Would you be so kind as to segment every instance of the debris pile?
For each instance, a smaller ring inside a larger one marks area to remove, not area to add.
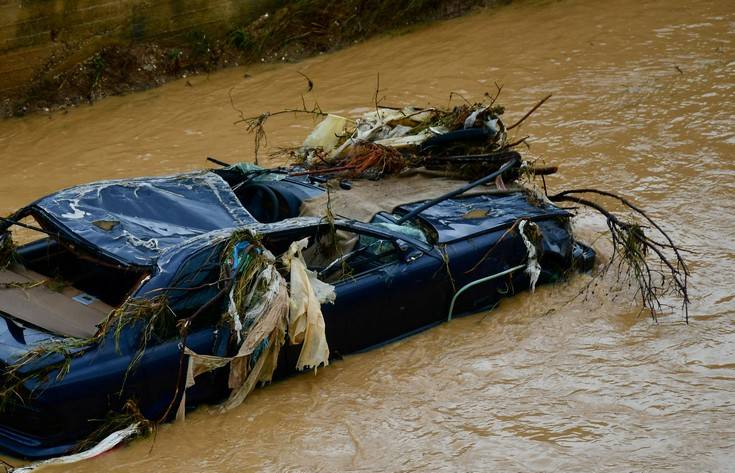
[[[473,178],[480,177],[496,170],[509,159],[519,155],[511,149],[523,142],[508,143],[505,125],[501,117],[504,109],[491,103],[462,104],[451,109],[407,107],[401,108],[377,106],[375,110],[354,119],[316,112],[324,117],[300,147],[288,151],[305,174],[355,179],[365,178],[373,180],[419,168],[461,178]],[[264,136],[263,126],[265,121],[262,115],[249,121],[249,128],[254,131],[259,145]],[[511,178],[518,175],[519,160],[514,173],[507,173]]]
[[[239,109],[240,119],[234,123],[246,123],[247,131],[255,136],[256,155],[266,138],[265,125],[269,117],[282,114],[300,113],[322,118],[301,146],[285,150],[295,163],[280,170],[294,176],[313,175],[324,182],[339,181],[340,185],[332,188],[345,187],[345,180],[379,181],[378,186],[385,183],[385,195],[401,190],[401,186],[386,185],[394,177],[421,175],[474,181],[471,187],[481,186],[484,191],[502,192],[521,189],[539,202],[570,202],[596,211],[606,218],[614,253],[599,274],[604,274],[611,268],[628,276],[637,286],[637,296],[655,321],[658,314],[669,308],[663,300],[665,296],[679,297],[688,322],[688,269],[682,255],[683,251],[662,228],[641,209],[617,193],[595,189],[572,189],[549,195],[544,177],[558,172],[558,166],[540,166],[523,158],[517,148],[526,142],[527,137],[508,142],[508,132],[517,128],[552,97],[548,94],[512,125],[506,125],[502,117],[506,109],[497,102],[503,87],[496,85],[496,94],[485,94],[486,102],[472,103],[463,98],[464,104],[445,109],[434,107],[390,107],[379,105],[379,82],[374,101],[374,109],[354,119],[324,112],[317,104],[309,110],[302,96],[303,108],[269,112],[247,118]],[[603,200],[611,200],[624,206],[628,214],[610,212]],[[491,182],[485,182],[483,178],[495,173],[500,174]],[[307,210],[313,215],[320,209],[315,205]],[[536,184],[536,176],[542,177],[542,187]],[[322,215],[329,211],[322,201]],[[309,93],[314,84],[309,80]]]
[[[396,174],[409,168],[423,167],[455,172],[465,171],[474,166],[473,174],[478,175],[497,169],[498,163],[510,148],[506,140],[506,131],[501,116],[503,112],[503,107],[480,104],[462,105],[449,110],[433,108],[423,109],[415,107],[393,108],[380,107],[353,120],[329,114],[309,135],[301,148],[294,150],[294,155],[303,166],[313,173],[326,174],[336,174],[344,177],[377,179],[384,176]]]

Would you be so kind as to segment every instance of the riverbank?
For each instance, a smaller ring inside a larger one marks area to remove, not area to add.
[[[107,35],[97,35],[91,38],[63,41],[53,47],[48,56],[28,80],[0,100],[0,116],[6,118],[35,112],[69,108],[84,103],[91,103],[107,96],[124,94],[156,87],[173,80],[244,64],[290,62],[342,48],[380,34],[400,34],[426,23],[460,16],[474,9],[510,3],[510,0],[406,0],[398,2],[369,2],[362,0],[350,0],[336,3],[323,0],[299,0],[263,14],[253,21],[210,32],[194,28],[185,33],[163,39],[122,39]]]

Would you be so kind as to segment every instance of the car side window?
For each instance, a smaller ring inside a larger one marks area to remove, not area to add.
[[[400,261],[398,249],[394,241],[365,234],[352,233],[354,242],[349,250],[336,255],[327,265],[318,272],[320,279],[333,284],[356,278],[377,268]],[[352,232],[343,232],[348,235]]]
[[[380,267],[401,261],[399,249],[393,239],[377,237],[361,231],[342,227],[336,228],[326,223],[263,236],[262,244],[277,257],[283,255],[292,243],[306,238],[308,242],[302,253],[307,267],[316,273],[321,280],[332,284],[352,279]]]

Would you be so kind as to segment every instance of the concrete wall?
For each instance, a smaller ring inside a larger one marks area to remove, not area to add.
[[[70,56],[76,51],[80,58],[91,52],[101,43],[112,41],[141,41],[153,39],[173,42],[194,31],[220,35],[236,25],[249,22],[284,2],[275,0],[32,0],[0,0],[0,98],[14,89],[21,87],[52,54]]]

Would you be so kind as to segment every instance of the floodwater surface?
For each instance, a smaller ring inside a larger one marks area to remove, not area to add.
[[[515,297],[491,312],[460,319],[402,341],[364,354],[350,356],[312,374],[305,374],[256,390],[241,407],[223,416],[211,408],[200,408],[181,423],[163,426],[156,436],[67,469],[74,472],[399,471],[733,471],[735,467],[735,243],[735,10],[731,1],[567,1],[523,2],[396,35],[391,35],[300,63],[242,68],[182,79],[165,87],[59,113],[0,122],[0,214],[60,188],[93,180],[174,172],[204,167],[207,154],[225,161],[253,160],[253,146],[229,100],[247,116],[299,105],[307,83],[297,72],[307,74],[317,85],[304,99],[330,111],[356,115],[372,105],[378,72],[385,104],[447,105],[449,90],[475,101],[501,83],[509,122],[516,120],[546,93],[554,96],[516,132],[516,139],[530,134],[528,155],[560,166],[561,173],[546,180],[551,190],[580,186],[610,189],[629,196],[662,222],[676,240],[693,252],[686,254],[692,270],[690,324],[677,309],[653,323],[632,300],[633,292],[608,277],[578,298],[590,275]],[[267,123],[269,147],[298,144],[313,124],[307,117],[280,116]],[[605,225],[585,213],[575,226],[588,241]]]

